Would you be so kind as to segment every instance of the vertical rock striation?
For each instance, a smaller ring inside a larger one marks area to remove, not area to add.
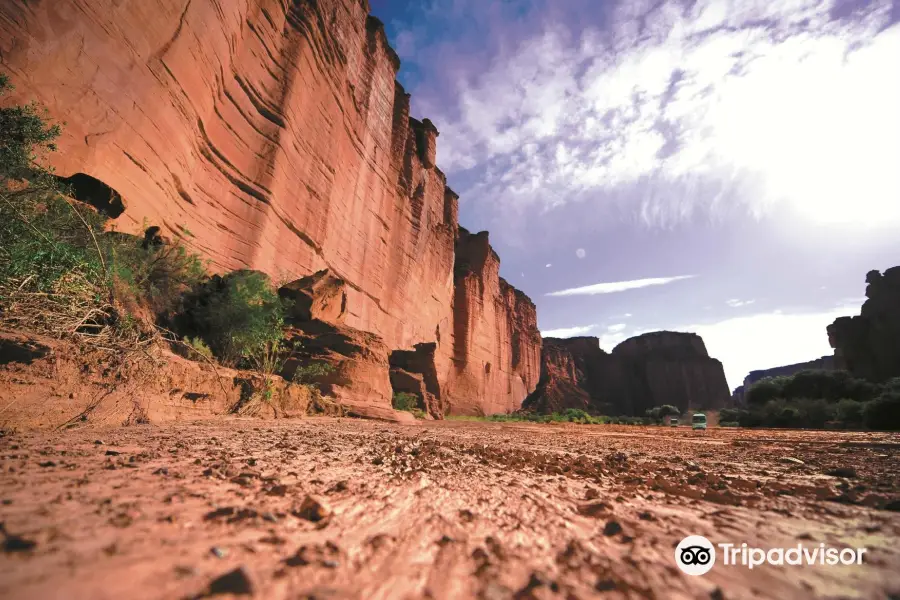
[[[534,388],[539,377],[541,337],[537,327],[536,308],[530,299],[499,276],[499,258],[490,245],[487,231],[473,234],[460,227],[456,247],[456,261],[454,273],[453,319],[448,328],[438,330],[438,370],[445,382],[443,398],[448,402],[451,412],[458,414],[486,414],[510,412],[519,409],[522,401]]]
[[[116,228],[137,234],[150,223],[209,257],[215,270],[257,269],[283,283],[328,270],[326,285],[303,283],[296,293],[309,294],[325,288],[336,296],[308,303],[312,319],[336,319],[341,328],[377,335],[389,349],[411,350],[416,344],[434,344],[442,392],[455,410],[492,412],[516,408],[537,382],[539,345],[532,303],[496,276],[496,255],[468,277],[453,276],[458,252],[475,251],[457,226],[458,200],[436,165],[438,129],[429,121],[410,118],[410,97],[395,80],[400,60],[388,44],[382,23],[368,15],[368,0],[159,0],[151,3],[115,0],[58,0],[0,3],[0,66],[18,86],[15,101],[36,99],[66,126],[53,160],[59,175],[88,177],[118,192]]]

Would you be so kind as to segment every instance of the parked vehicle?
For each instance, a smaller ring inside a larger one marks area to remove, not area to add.
[[[701,413],[695,413],[692,417],[692,429],[707,429],[707,418],[705,414]]]
[[[671,417],[670,419],[670,423],[669,423],[671,427],[677,427],[679,424],[679,419],[676,417]]]

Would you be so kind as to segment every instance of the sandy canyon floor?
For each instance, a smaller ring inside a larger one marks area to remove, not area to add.
[[[504,424],[450,421],[407,426],[341,418],[271,422],[225,419],[204,423],[4,434],[0,439],[0,507],[4,544],[0,559],[0,598],[23,598],[291,598],[709,598],[900,597],[900,472],[899,435],[827,432],[708,430],[603,426]],[[716,566],[702,577],[683,575],[674,561],[674,546],[688,534],[763,548],[830,545],[868,548],[863,564],[851,566]]]

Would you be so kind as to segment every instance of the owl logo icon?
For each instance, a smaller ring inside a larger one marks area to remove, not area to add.
[[[691,535],[685,538],[679,543],[675,550],[675,559],[678,566],[684,573],[694,576],[702,575],[711,570],[715,563],[716,557],[715,547],[708,539],[702,536]]]

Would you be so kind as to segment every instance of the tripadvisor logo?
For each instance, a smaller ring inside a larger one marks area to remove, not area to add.
[[[684,573],[695,576],[706,574],[715,565],[717,556],[716,546],[719,548],[723,566],[733,567],[740,566],[752,569],[764,565],[782,566],[825,565],[829,566],[862,564],[867,548],[841,548],[829,547],[822,543],[816,546],[807,547],[802,544],[788,548],[772,548],[768,550],[748,546],[748,544],[720,543],[714,546],[708,539],[702,536],[692,535],[683,539],[675,548],[675,559],[678,566]]]
[[[684,572],[689,575],[696,576],[705,574],[714,566],[716,559],[716,550],[712,543],[706,538],[702,536],[693,535],[685,538],[679,543],[675,550],[675,557],[678,567]]]

